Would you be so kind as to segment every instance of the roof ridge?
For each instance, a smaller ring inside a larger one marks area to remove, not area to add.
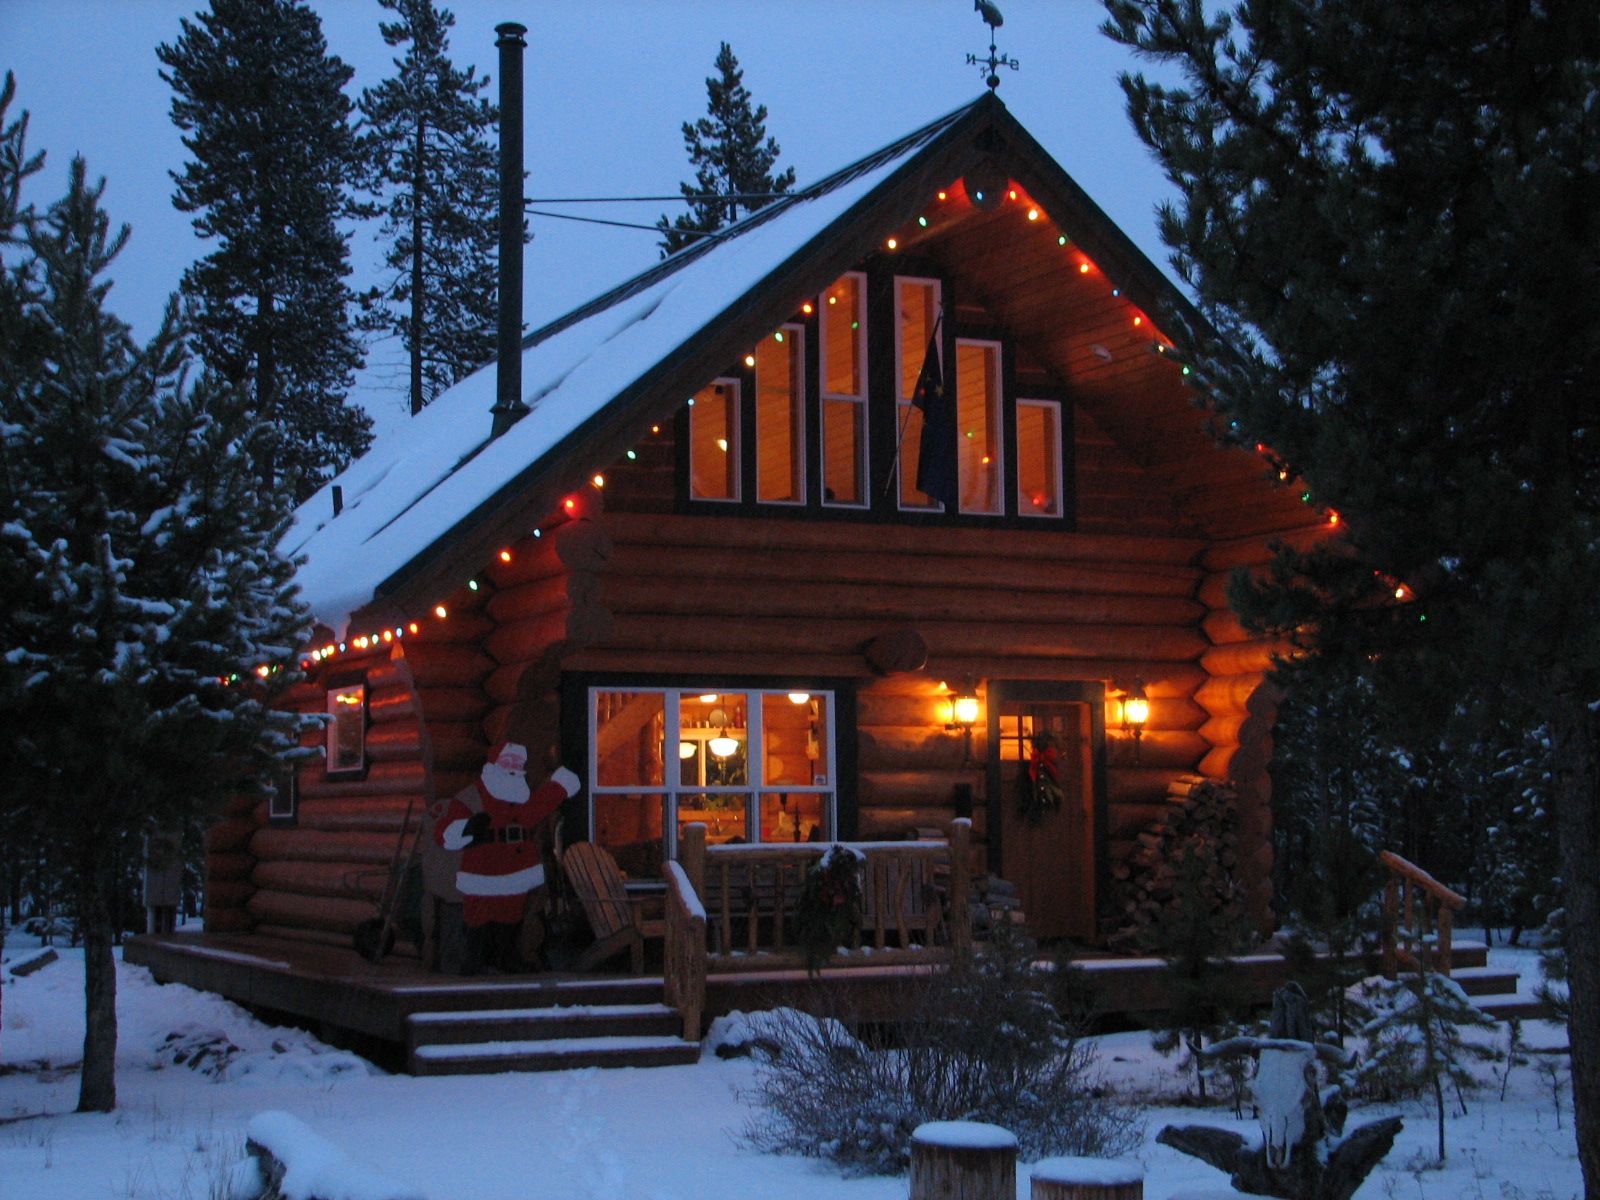
[[[819,199],[892,158],[896,158],[922,142],[927,141],[984,104],[1003,104],[988,92],[809,185],[772,202],[728,227],[720,236],[702,238],[523,337],[521,349],[528,350],[560,332],[627,299],[700,258],[718,246],[752,230],[802,202]]]

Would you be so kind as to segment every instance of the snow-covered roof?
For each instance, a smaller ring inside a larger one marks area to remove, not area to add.
[[[722,238],[702,240],[524,339],[522,364],[523,398],[531,411],[497,439],[489,439],[497,379],[493,363],[458,382],[410,420],[380,436],[368,451],[299,508],[280,549],[305,559],[296,577],[315,617],[342,637],[352,615],[373,601],[376,589],[399,572],[636,383],[879,188],[938,136],[986,101],[979,99],[736,224]],[[343,511],[333,516],[332,488],[342,489]]]

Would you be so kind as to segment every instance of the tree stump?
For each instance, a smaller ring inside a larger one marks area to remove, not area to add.
[[[1017,1140],[1011,1132],[991,1124],[966,1121],[924,1123],[913,1132],[911,1142],[910,1200],[1014,1200],[1016,1193],[1016,1166]]]
[[[1125,1160],[1076,1157],[1053,1157],[1036,1163],[1031,1172],[1031,1200],[1144,1200],[1143,1169],[1138,1163]]]

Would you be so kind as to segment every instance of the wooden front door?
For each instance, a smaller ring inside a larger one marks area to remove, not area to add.
[[[1018,888],[1030,931],[1038,938],[1068,937],[1086,942],[1095,941],[1102,856],[1099,849],[1103,803],[1103,699],[1100,685],[1029,682],[991,685],[990,711],[991,761],[989,785],[990,829],[998,831],[998,862],[991,865]],[[1052,773],[1060,798],[1037,783]]]

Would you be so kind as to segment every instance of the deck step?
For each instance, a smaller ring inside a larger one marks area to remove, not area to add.
[[[530,1041],[569,1038],[638,1036],[655,1037],[673,1036],[682,1028],[682,1018],[674,1009],[663,1003],[531,1007],[525,1008],[411,1013],[407,1020],[408,1039],[412,1047],[526,1040]]]
[[[625,1036],[617,1037],[585,1037],[492,1041],[460,1045],[426,1045],[412,1050],[411,1073],[421,1075],[498,1073],[502,1072],[564,1070],[585,1067],[648,1067],[691,1064],[699,1060],[700,1045],[674,1037]]]
[[[1514,995],[1518,990],[1520,976],[1517,971],[1485,966],[1452,969],[1450,976],[1468,996],[1489,996]]]
[[[408,985],[392,989],[392,993],[413,1012],[448,1012],[649,1003],[659,1001],[663,993],[663,979],[659,976],[647,977],[591,977],[555,980],[505,979],[452,980],[446,983]]]

